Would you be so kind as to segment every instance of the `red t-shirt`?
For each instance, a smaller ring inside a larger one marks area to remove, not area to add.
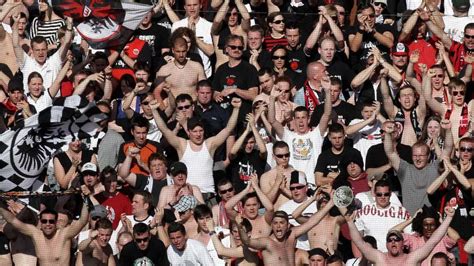
[[[131,216],[132,209],[131,202],[129,198],[123,194],[119,192],[115,196],[108,198],[102,197],[102,194],[97,195],[96,197],[100,204],[107,208],[107,218],[112,221],[113,229],[115,230],[120,222],[121,214],[124,213]]]
[[[427,41],[423,39],[419,39],[412,41],[408,46],[409,50],[409,54],[410,56],[413,51],[418,50],[420,53],[420,57],[418,63],[421,63],[426,65],[428,69],[433,65],[435,64],[436,56],[437,51],[434,45],[435,40],[431,39]],[[414,70],[416,74],[417,79],[421,81],[421,72],[417,63],[414,66]]]
[[[134,38],[132,41],[127,44],[124,48],[125,54],[132,59],[135,60],[138,58],[142,50],[146,43],[147,42],[138,38]],[[112,77],[117,80],[120,80],[123,75],[125,74],[129,74],[133,76],[134,76],[134,73],[132,69],[131,69],[119,58],[115,64],[114,63],[114,67],[112,71]]]

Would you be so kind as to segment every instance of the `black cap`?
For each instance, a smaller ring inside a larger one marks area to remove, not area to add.
[[[181,162],[175,162],[171,165],[170,170],[170,172],[172,176],[175,176],[181,173],[183,173],[187,174],[187,168],[185,164]]]

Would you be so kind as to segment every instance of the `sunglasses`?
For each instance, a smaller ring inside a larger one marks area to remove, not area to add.
[[[273,21],[274,24],[278,24],[285,23],[285,21],[283,20],[277,20]]]
[[[90,218],[94,221],[101,219],[100,218],[102,217],[95,216]]]
[[[433,78],[444,78],[444,74],[436,74],[438,75],[434,75]]]
[[[467,39],[474,39],[474,35],[472,35],[464,34],[464,38]]]
[[[282,59],[280,60],[285,60],[286,58],[286,56],[274,56],[276,55],[272,56],[272,59],[275,60]]]
[[[342,12],[338,12],[339,15],[345,15],[345,12],[341,11]]]
[[[289,158],[290,157],[290,153],[285,153],[287,154],[275,154],[276,157],[281,159],[282,158]]]
[[[307,186],[302,185],[300,186],[290,187],[290,191],[296,190],[300,190],[306,187]]]
[[[373,18],[374,18],[377,16],[373,13],[366,16]]]
[[[177,109],[180,110],[185,110],[186,108],[186,110],[190,108],[192,106],[190,105],[186,105],[182,106],[178,106]]]
[[[47,223],[52,224],[56,224],[56,220],[52,219],[42,219],[40,220],[42,224],[49,224]]]
[[[387,243],[395,242],[399,242],[402,240],[398,237],[391,237],[387,239]]]
[[[458,149],[462,152],[472,152],[474,149],[474,148],[470,147],[461,147]]]
[[[223,194],[234,191],[234,188],[232,187],[226,190],[220,190],[219,193],[222,194]]]
[[[149,241],[149,237],[145,238],[135,238],[135,242],[140,243],[144,242],[148,242]]]
[[[462,96],[466,95],[465,94],[465,92],[463,91],[452,91],[452,95],[455,96],[457,96],[459,94]]]
[[[145,101],[140,104],[144,105],[148,105],[150,103],[147,101]]]
[[[229,45],[227,46],[233,50],[236,50],[237,49],[241,51],[245,48],[242,46]]]
[[[381,196],[388,197],[392,194],[390,193],[376,193],[377,198],[378,197],[383,197]]]

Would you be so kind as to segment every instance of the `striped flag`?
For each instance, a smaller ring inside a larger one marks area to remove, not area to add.
[[[77,31],[89,44],[93,49],[103,49],[109,47],[116,47],[125,44],[129,39],[134,30],[138,27],[145,15],[151,10],[152,6],[135,3],[127,3],[116,0],[49,0],[50,4],[57,13],[72,17]]]
[[[93,103],[89,103],[86,99],[76,95],[65,98],[60,98],[55,101],[52,106],[25,120],[23,124],[5,132],[0,135],[0,191],[34,191],[42,185],[44,180],[40,179],[45,175],[43,173],[54,153],[65,144],[70,142],[74,138],[86,138],[94,135],[98,128],[97,122],[107,118]]]

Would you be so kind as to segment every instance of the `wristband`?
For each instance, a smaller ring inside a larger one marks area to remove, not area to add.
[[[358,33],[364,34],[364,30],[363,30],[359,28],[358,29]]]
[[[212,236],[217,233],[215,232],[217,231],[212,230],[214,231],[210,231],[209,234],[211,236]]]

